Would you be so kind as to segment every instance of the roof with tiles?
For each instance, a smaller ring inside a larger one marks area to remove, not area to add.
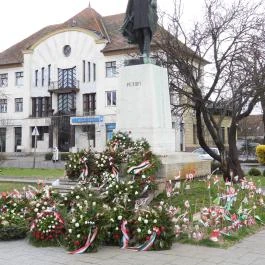
[[[23,51],[31,48],[32,44],[33,45],[47,35],[57,31],[69,28],[77,27],[92,31],[96,33],[99,37],[108,41],[106,46],[103,51],[105,53],[113,51],[127,49],[132,47],[132,45],[128,45],[126,39],[122,35],[119,30],[122,24],[124,18],[124,14],[120,14],[112,16],[103,17],[90,7],[88,7],[62,24],[51,25],[44,28],[33,34],[27,38],[16,44],[7,49],[0,54],[0,65],[20,64],[23,63]]]
[[[88,7],[83,10],[68,20],[61,24],[51,25],[44,28],[33,34],[27,38],[16,44],[7,49],[0,54],[0,66],[5,66],[17,64],[22,64],[24,59],[23,52],[24,51],[31,48],[35,44],[43,38],[48,35],[60,30],[67,30],[67,28],[72,29],[75,27],[81,28],[92,31],[98,35],[100,39],[105,39],[107,42],[106,46],[104,47],[102,51],[105,55],[110,54],[113,52],[123,53],[127,50],[135,51],[137,47],[134,45],[127,43],[127,39],[123,37],[120,31],[121,26],[122,26],[125,14],[119,14],[108,16],[103,17],[92,8]],[[153,39],[159,38],[158,30]],[[192,54],[194,52],[187,47],[187,51]],[[154,40],[151,44],[155,46]]]

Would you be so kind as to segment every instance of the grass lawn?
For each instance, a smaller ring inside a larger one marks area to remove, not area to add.
[[[259,185],[259,186],[264,187],[265,187],[265,176],[250,176],[252,177],[248,176],[247,177],[248,181],[249,180],[251,179]]]
[[[18,183],[14,183],[0,182],[0,192],[6,192],[13,191],[15,189],[19,190],[23,189],[24,186],[27,186],[27,184]],[[35,184],[31,185],[34,186],[34,185]]]
[[[41,169],[35,168],[37,169],[27,168],[0,168],[1,171],[0,176],[6,176],[23,177],[21,178],[25,177],[34,178],[34,177],[44,179],[54,179],[65,176],[64,175],[64,169],[52,169],[54,168]]]
[[[222,194],[226,194],[226,187],[220,176],[220,180],[218,184],[214,184],[211,180],[210,190],[208,187],[209,181],[205,180],[196,180],[189,182],[182,181],[180,187],[173,196],[169,197],[164,193],[160,194],[152,203],[158,203],[162,201],[181,209],[185,209],[185,201],[189,202],[190,207],[188,211],[188,216],[189,220],[193,220],[203,207],[210,207],[217,205],[224,207],[225,201],[220,200],[217,204],[217,199]],[[229,215],[238,214],[239,208],[247,209],[251,212],[253,216],[259,216],[263,223],[257,222],[257,225],[247,227],[243,227],[237,231],[235,231],[229,236],[224,236],[220,242],[214,242],[208,239],[204,239],[200,241],[194,240],[184,233],[177,239],[178,242],[215,247],[227,248],[245,237],[258,231],[264,227],[265,215],[264,206],[260,206],[259,199],[264,196],[253,193],[253,197],[250,197],[251,190],[242,190],[238,184],[234,184],[234,188],[238,191],[237,199],[233,204],[229,213]],[[258,188],[261,187],[265,187],[265,177],[252,177],[252,179],[256,184]],[[221,227],[226,227],[231,225],[231,221],[224,221]],[[248,198],[248,203],[243,203],[244,198]],[[204,231],[208,231],[206,227]],[[256,208],[254,211],[254,204]],[[248,177],[249,181],[251,177]]]

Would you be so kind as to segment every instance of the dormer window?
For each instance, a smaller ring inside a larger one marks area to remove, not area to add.
[[[69,45],[65,45],[63,48],[63,52],[66,57],[69,57],[71,53],[71,46]]]

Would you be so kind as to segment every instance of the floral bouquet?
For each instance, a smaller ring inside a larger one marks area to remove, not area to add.
[[[28,224],[23,214],[21,213],[17,213],[12,210],[1,214],[0,219],[0,240],[6,240],[25,238],[28,230]]]
[[[73,205],[70,212],[67,217],[67,222],[65,242],[64,242],[67,249],[71,251],[70,254],[78,254],[86,252],[92,252],[97,251],[97,247],[103,239],[102,236],[102,231],[99,229],[102,227],[103,217],[103,211],[102,206],[92,195],[89,200],[82,200],[78,203]]]
[[[64,221],[62,217],[58,212],[50,210],[45,210],[37,215],[37,217],[32,223],[30,227],[30,236],[29,234],[30,241],[33,245],[46,246],[58,246],[65,232],[65,226]]]
[[[133,230],[134,240],[140,245],[135,249],[140,250],[159,250],[170,249],[173,243],[175,236],[173,226],[171,219],[168,214],[164,209],[152,208],[147,209],[149,210],[140,210],[135,213],[135,217],[133,221]]]
[[[122,226],[125,221],[127,225],[128,220],[132,220],[131,219],[132,212],[129,211],[120,205],[116,205],[118,206],[112,207],[114,208],[106,206],[105,213],[105,223],[106,221],[105,230],[106,230],[105,243],[108,245],[119,246],[124,247],[128,242],[123,240],[124,234],[122,230]],[[125,231],[128,236],[129,236],[129,230],[125,226],[126,231]]]

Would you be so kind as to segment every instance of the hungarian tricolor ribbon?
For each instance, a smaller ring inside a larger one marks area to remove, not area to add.
[[[150,240],[148,240],[141,245],[137,247],[129,247],[128,249],[136,251],[147,251],[152,247],[154,242],[156,238],[159,233],[159,228],[156,227],[152,230],[154,230],[149,239]]]
[[[129,237],[127,231],[126,227],[127,223],[127,220],[124,220],[121,225],[121,230],[123,235],[122,240],[122,245],[121,249],[125,249],[128,248]]]
[[[149,161],[150,160],[146,160],[144,161],[140,164],[139,165],[130,167],[127,171],[127,173],[132,174],[138,174],[145,169],[150,167],[151,165]]]
[[[112,168],[112,172],[117,181],[119,181],[119,172],[117,167],[113,165]]]
[[[85,252],[91,245],[95,239],[97,235],[98,231],[98,229],[99,228],[95,227],[94,231],[91,237],[91,231],[92,233],[91,228],[88,236],[88,237],[84,246],[74,251],[69,252],[69,254],[81,254]]]

